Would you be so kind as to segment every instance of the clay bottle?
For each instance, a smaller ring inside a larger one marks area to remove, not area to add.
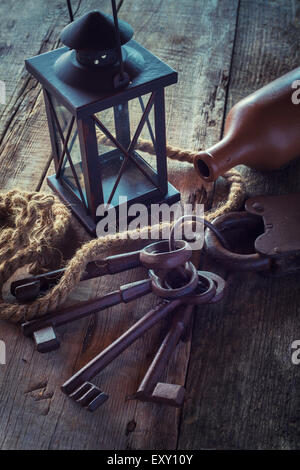
[[[242,164],[258,170],[267,171],[278,169],[300,155],[300,67],[299,67],[255,92],[239,102],[231,109],[226,119],[223,139],[219,142],[205,151],[200,152],[194,159],[194,167],[201,177],[207,181],[215,181],[217,177],[236,165]]]

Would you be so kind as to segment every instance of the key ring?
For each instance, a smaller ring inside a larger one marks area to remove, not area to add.
[[[149,275],[152,281],[152,289],[154,294],[161,298],[168,299],[176,299],[189,294],[193,292],[196,288],[199,282],[198,277],[198,273],[195,267],[191,262],[187,262],[184,267],[186,272],[189,276],[189,281],[184,285],[177,288],[165,287],[165,280],[166,274],[162,277],[157,275],[153,269],[149,269]]]
[[[202,271],[197,271],[198,277],[198,283],[195,290],[193,291],[192,295],[186,295],[183,300],[187,304],[194,305],[198,305],[210,302],[215,297],[217,290],[216,284],[211,277],[206,275],[206,272]],[[169,287],[169,285],[166,280],[165,284]]]
[[[209,300],[209,303],[215,303],[219,301],[223,298],[226,284],[225,280],[220,276],[214,273],[206,271],[198,271],[199,276],[201,275],[211,279],[214,283],[216,288],[215,294],[213,298]]]
[[[169,240],[163,240],[151,244],[147,246],[141,251],[140,256],[140,260],[143,266],[152,269],[156,268],[169,270],[184,264],[191,258],[192,254],[192,250],[190,246],[186,241],[182,240],[177,240],[174,244],[171,251],[169,251]]]

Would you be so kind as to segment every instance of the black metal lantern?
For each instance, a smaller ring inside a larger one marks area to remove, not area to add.
[[[90,232],[94,234],[97,221],[96,209],[100,204],[107,203],[118,210],[120,196],[126,197],[128,206],[137,202],[147,204],[165,202],[170,204],[180,200],[180,194],[167,180],[164,93],[164,87],[177,82],[177,73],[167,65],[132,39],[133,31],[129,24],[117,19],[116,10],[112,1],[114,17],[95,11],[86,14],[63,29],[60,40],[67,46],[26,60],[26,69],[43,85],[44,95],[56,174],[48,178],[48,183],[70,207]],[[155,158],[137,152],[139,140],[146,132],[150,135],[155,152]],[[138,110],[140,114],[139,120],[135,122]]]

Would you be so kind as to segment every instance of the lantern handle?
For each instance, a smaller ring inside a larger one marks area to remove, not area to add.
[[[65,0],[67,1],[67,5],[70,21],[70,23],[74,21],[74,17],[71,3],[71,0]]]
[[[129,75],[125,72],[124,67],[124,65],[122,55],[120,35],[118,19],[116,3],[115,0],[111,0],[113,15],[115,28],[115,32],[117,47],[117,52],[119,61],[120,73],[115,76],[114,79],[114,87],[117,89],[122,88],[128,85],[130,81]]]

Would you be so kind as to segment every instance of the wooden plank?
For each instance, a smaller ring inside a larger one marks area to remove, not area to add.
[[[2,17],[5,21],[1,28],[1,52],[0,79],[5,82],[7,91],[7,106],[0,106],[0,188],[7,188],[17,187],[22,181],[22,188],[31,190],[36,187],[50,154],[49,137],[43,101],[43,96],[40,85],[24,70],[24,59],[55,48],[60,45],[59,38],[60,31],[69,22],[66,3],[58,0],[49,3],[42,1],[27,0],[25,9],[24,2],[1,2]],[[105,0],[98,1],[90,0],[80,7],[81,15],[90,9],[99,8],[105,11],[110,11],[110,7]]]
[[[93,415],[81,410],[61,393],[59,387],[70,375],[109,343],[158,301],[150,296],[121,308],[116,307],[100,314],[90,322],[86,320],[61,329],[63,346],[57,351],[43,356],[35,352],[31,343],[23,339],[15,326],[3,324],[1,336],[7,340],[9,362],[0,378],[2,406],[0,410],[0,446],[4,449],[147,449],[174,449],[177,444],[180,412],[170,408],[124,400],[125,396],[134,392],[143,376],[155,350],[166,331],[167,321],[140,340],[94,381],[111,396],[110,400]],[[167,136],[171,144],[197,148],[207,146],[220,137],[236,19],[238,1],[199,2],[194,0],[179,2],[153,0],[141,2],[126,0],[121,7],[120,17],[130,22],[135,30],[135,38],[179,71],[181,82],[167,91]],[[48,133],[41,133],[40,124],[44,128],[45,121],[39,96],[35,91],[30,107],[21,107],[4,134],[3,145],[3,166],[0,173],[3,188],[19,185],[30,190],[50,152]],[[75,292],[69,302],[89,296],[103,293],[135,279],[142,279],[146,274],[140,269],[130,273],[102,279],[91,285],[83,283]],[[170,180],[182,190],[183,201],[196,202],[198,182],[193,170],[186,165],[173,162],[170,166]],[[184,383],[190,348],[190,341],[179,346],[164,378],[171,383]],[[81,2],[80,13],[94,5],[90,2]],[[16,156],[5,165],[4,159],[12,152]],[[22,125],[15,128],[17,119],[22,119]],[[128,248],[137,247],[135,243],[128,243]],[[27,0],[29,11],[33,4]],[[26,158],[30,149],[31,159]]]
[[[139,3],[131,1],[129,10],[128,1],[125,8],[121,8],[120,17],[124,19],[129,18],[135,29],[135,38],[152,52],[157,55],[179,72],[179,81],[177,85],[166,89],[167,138],[170,144],[197,149],[210,145],[214,139],[218,139],[221,133],[227,82],[231,58],[231,49],[234,37],[237,7],[237,2],[174,2],[170,1],[160,2],[152,1],[144,2],[142,10]],[[131,435],[127,445],[133,449],[174,449],[177,443],[181,412],[155,405],[138,403],[129,421],[137,424],[135,430]],[[176,162],[168,162],[170,182],[181,190],[182,202],[197,203],[197,190],[199,182],[192,168],[187,164]],[[167,382],[184,384],[186,370],[190,353],[190,340],[185,344],[180,344],[166,374]],[[155,338],[155,331],[151,339],[157,348],[162,336]],[[141,367],[142,374],[146,372],[147,361]],[[224,44],[229,45],[224,52]],[[137,18],[134,23],[131,18]],[[209,49],[211,55],[206,54]],[[142,377],[140,374],[138,384]]]
[[[48,3],[27,0],[26,2],[1,2],[1,16],[5,21],[1,28],[1,53],[0,78],[5,81],[7,95],[6,106],[0,105],[1,118],[0,123],[0,186],[2,190],[17,187],[27,190],[32,190],[37,186],[50,153],[50,144],[40,87],[29,77],[24,68],[24,58],[56,48],[59,44],[59,34],[63,26],[68,23],[66,5],[60,1]],[[52,397],[51,382],[55,383],[55,388],[59,390],[59,370],[65,366],[60,357],[53,361],[49,356],[50,372],[46,370],[42,357],[32,355],[32,344],[23,338],[17,327],[1,322],[1,337],[6,341],[8,363],[5,369],[1,366],[0,382],[1,392],[1,413],[2,430],[6,429],[9,434],[1,434],[0,441],[4,448],[32,448],[31,437],[34,433],[31,423],[36,427],[39,435],[39,423],[35,415],[43,415],[48,413],[49,401]],[[69,244],[73,249],[90,239],[77,221],[73,218]],[[83,283],[70,298],[71,303],[92,295],[96,280]],[[78,3],[82,15],[89,9],[100,8],[106,12],[110,9],[106,1],[96,1]],[[50,438],[47,432],[39,436],[41,449],[49,446]],[[83,325],[78,331],[81,342],[86,344],[90,335],[90,331],[82,335]],[[73,346],[73,354],[77,352],[77,340],[75,335]],[[57,366],[55,378],[51,377],[51,368]],[[30,371],[25,366],[33,360]],[[23,410],[24,401],[28,401],[28,406]],[[50,191],[46,185],[42,189]]]
[[[142,9],[140,4],[126,2],[126,10],[121,9],[120,17],[129,20],[134,27],[136,39],[176,68],[182,67],[182,76],[175,95],[175,87],[167,91],[168,122],[167,131],[170,143],[191,146],[199,146],[199,136],[188,140],[188,136],[193,136],[201,125],[197,122],[189,120],[191,103],[196,99],[198,104],[197,108],[204,109],[199,118],[203,122],[216,120],[212,130],[217,138],[220,134],[223,111],[226,83],[223,78],[230,61],[230,52],[223,63],[221,49],[224,40],[232,43],[232,29],[224,32],[217,45],[211,33],[210,39],[199,37],[197,28],[204,29],[208,17],[212,17],[211,7],[201,8],[202,18],[200,25],[198,19],[196,25],[192,13],[196,11],[195,17],[199,18],[200,8],[196,1],[185,5],[186,10],[182,21],[181,14],[174,6],[173,2],[166,2],[158,7],[158,2],[145,2]],[[110,433],[103,438],[101,445],[112,445],[116,448],[157,448],[165,449],[176,447],[179,413],[175,410],[149,404],[133,403],[124,403],[124,395],[132,393],[138,385],[164,332],[158,329],[131,348],[110,368],[95,381],[101,387],[105,383],[105,391],[113,392],[110,400],[101,411],[101,424],[104,429],[110,429]],[[116,337],[117,333],[122,331],[138,316],[134,312],[145,311],[153,305],[153,301],[141,301],[123,308],[119,313],[116,309],[100,315],[102,329],[97,331],[89,348],[74,367],[76,369],[99,350],[99,344],[104,346]],[[166,379],[173,383],[185,383],[185,367],[189,354],[189,343],[180,347],[167,372]],[[175,163],[171,165],[170,180],[181,187],[183,198],[188,200],[191,189],[197,187],[193,171],[188,171],[187,164],[184,169],[187,173],[183,175],[182,165]],[[109,278],[110,287],[116,287],[121,282],[141,278],[142,274],[135,272],[131,277],[119,276],[112,282]],[[205,41],[210,42],[217,66],[211,67],[203,51],[209,45]],[[201,76],[207,74],[200,86],[194,78],[199,66],[199,55],[201,59]],[[192,56],[180,53],[182,45],[185,41],[189,45],[193,44]],[[56,432],[61,439],[65,432],[65,424],[62,419],[58,424]],[[169,36],[166,40],[166,44],[163,48],[158,36],[167,29]],[[219,17],[225,16],[226,6],[219,6]],[[182,22],[186,24],[179,39],[177,34]],[[235,18],[232,11],[227,23],[234,24]],[[108,287],[105,281],[100,284],[99,293]],[[206,89],[207,93],[199,96],[198,89]],[[188,61],[188,67],[181,66],[184,59]],[[106,324],[106,315],[113,317]],[[121,393],[118,392],[121,372]],[[114,414],[114,423],[110,418]],[[201,144],[206,145],[203,138]],[[207,102],[203,103],[203,96]],[[86,430],[89,425],[86,421]]]
[[[237,274],[231,280],[227,294],[222,303],[203,311],[196,319],[193,334],[193,344],[187,384],[189,397],[184,408],[179,443],[179,449],[299,449],[299,389],[300,369],[291,362],[291,342],[299,337],[299,276],[291,276],[279,279],[267,279],[255,274],[243,275]],[[298,33],[299,3],[276,0],[270,2],[241,0],[228,97],[227,110],[240,99],[260,87],[299,65],[300,53],[296,38]],[[264,174],[244,169],[247,180],[247,190],[250,195],[287,193],[300,190],[300,162],[296,161],[285,170]],[[213,268],[212,262],[207,266]]]
[[[7,106],[0,106],[0,159],[1,165],[0,188],[9,188],[18,185],[22,174],[23,188],[32,188],[32,184],[35,185],[36,176],[40,171],[49,152],[43,154],[44,149],[48,144],[48,139],[45,113],[40,111],[43,107],[40,87],[29,77],[24,68],[24,58],[57,48],[59,32],[67,20],[67,13],[61,2],[55,1],[48,5],[44,2],[26,2],[26,8],[20,8],[20,2],[13,2],[6,1],[1,4],[2,18],[6,18],[1,29],[3,39],[1,53],[0,77],[6,83],[7,95]]]

